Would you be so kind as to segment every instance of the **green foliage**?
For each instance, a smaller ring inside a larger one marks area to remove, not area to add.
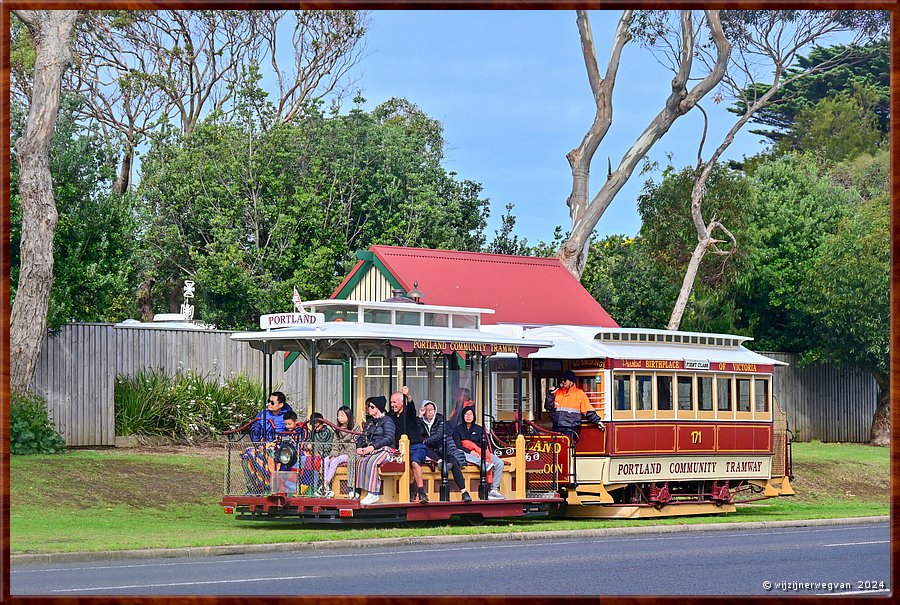
[[[679,289],[660,269],[642,238],[630,238],[622,236],[610,236],[592,243],[587,265],[581,279],[581,283],[615,320],[621,326],[656,328],[664,328],[668,321],[672,306]]]
[[[798,352],[805,350],[819,336],[811,330],[811,319],[805,306],[798,294],[811,275],[822,244],[851,209],[852,192],[835,186],[827,176],[820,175],[813,159],[808,156],[789,155],[758,167],[751,181],[753,200],[748,218],[748,229],[740,237],[747,255],[747,268],[736,281],[734,292],[737,308],[743,309],[740,326],[754,336],[757,346],[762,349]]]
[[[170,377],[159,370],[150,369],[131,376],[117,376],[114,396],[116,415],[116,432],[120,435],[160,435],[189,441],[216,436],[251,418],[260,410],[264,395],[262,385],[242,375],[232,376],[222,382],[192,371],[181,372]]]
[[[79,132],[71,116],[77,100],[64,97],[51,145],[50,163],[58,221],[54,241],[54,282],[51,290],[47,324],[53,329],[69,321],[117,321],[132,314],[133,294],[136,284],[137,233],[141,227],[133,197],[111,193],[108,189],[114,175],[114,152],[99,135]],[[13,293],[18,282],[19,271],[22,216],[18,190],[19,168],[13,152],[10,187],[10,279]],[[12,111],[12,138],[20,136],[25,121],[15,118],[22,115],[23,108]]]
[[[762,109],[751,119],[752,123],[768,127],[768,129],[751,131],[756,134],[761,134],[775,143],[785,136],[794,141],[802,132],[795,128],[798,114],[805,108],[813,107],[823,100],[832,99],[861,85],[872,87],[878,98],[872,110],[877,117],[878,131],[885,135],[889,132],[890,80],[890,59],[887,38],[861,47],[849,47],[842,45],[815,48],[806,56],[798,57],[797,66],[787,71],[782,78],[786,79],[802,71],[808,71],[849,51],[838,66],[800,78],[785,86],[775,97],[770,105]],[[743,114],[746,108],[738,102],[730,111]],[[770,85],[766,84],[759,87],[767,89]]]
[[[144,273],[157,279],[153,305],[159,310],[176,310],[183,279],[197,282],[196,317],[224,328],[246,328],[254,325],[259,314],[287,307],[294,285],[304,299],[327,297],[355,263],[354,252],[376,243],[478,251],[483,244],[488,202],[480,197],[481,185],[457,178],[439,165],[443,147],[440,124],[406,101],[393,99],[369,113],[354,108],[346,115],[324,115],[319,105],[310,105],[292,124],[270,124],[260,112],[240,122],[225,123],[213,117],[200,124],[189,138],[170,131],[157,137],[143,160],[139,195],[153,218],[144,242],[149,251]],[[260,106],[259,90],[239,94],[239,102],[252,109]]]
[[[858,365],[887,376],[890,354],[890,197],[885,195],[855,207],[851,214],[840,221],[836,230],[824,239],[803,288],[803,297],[816,327],[816,338],[806,356],[808,360],[827,361]]]
[[[691,216],[691,194],[698,172],[694,167],[687,167],[679,170],[669,166],[664,170],[660,182],[648,181],[638,199],[638,208],[642,221],[640,235],[644,245],[669,278],[677,280],[679,284],[698,242],[696,229]],[[722,166],[715,166],[708,179],[702,207],[704,220],[708,223],[714,216],[733,233],[743,231],[751,201],[748,196],[747,178],[736,171]],[[707,254],[701,264],[698,283],[712,288],[721,285],[734,271],[735,261],[740,260],[740,245],[736,257],[731,257],[725,265],[715,254]]]
[[[861,201],[869,201],[889,194],[890,183],[890,153],[888,149],[882,149],[874,155],[868,154],[863,154],[836,165],[832,170],[832,180],[836,186],[855,191]]]
[[[505,208],[505,212],[501,219],[501,228],[495,232],[494,240],[485,248],[485,252],[510,255],[529,255],[531,251],[526,239],[514,234],[516,218],[512,212],[514,207],[513,203],[508,203]]]
[[[46,401],[40,396],[28,393],[12,393],[10,400],[10,453],[18,455],[31,454],[54,454],[65,450],[65,440],[54,428],[49,418]]]
[[[797,134],[793,137],[797,142],[797,148],[814,154],[821,163],[835,163],[864,154],[873,154],[886,138],[886,134],[879,129],[878,117],[875,111],[879,99],[873,86],[861,86],[850,92],[843,92],[832,98],[823,99],[814,105],[805,107],[799,111],[791,131]]]

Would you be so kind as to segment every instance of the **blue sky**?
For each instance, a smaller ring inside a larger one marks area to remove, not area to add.
[[[516,232],[532,243],[551,240],[555,225],[570,226],[566,202],[572,179],[565,154],[579,143],[593,119],[595,110],[581,52],[574,11],[373,11],[366,42],[368,56],[351,72],[370,109],[393,96],[406,98],[443,123],[446,148],[445,167],[463,178],[481,182],[491,203],[491,215],[486,232],[490,241],[508,202],[515,204]],[[632,42],[623,55],[614,95],[614,124],[594,159],[592,196],[606,173],[607,155],[614,165],[660,108],[669,91],[672,74],[647,51]],[[674,154],[673,163],[678,167],[695,162],[702,118],[696,110],[679,119],[648,155],[664,167],[668,153]],[[598,234],[635,234],[641,225],[635,202],[647,177],[636,172],[607,210],[597,227]],[[603,73],[619,11],[594,11],[589,13]],[[710,141],[717,143],[736,118],[708,98],[703,107],[710,113]],[[742,132],[725,157],[738,158],[764,149],[759,136]]]

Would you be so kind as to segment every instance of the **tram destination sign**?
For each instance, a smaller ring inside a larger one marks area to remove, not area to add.
[[[718,362],[707,360],[693,360],[629,359],[607,359],[606,364],[607,369],[617,369],[664,370],[707,370],[721,372],[728,372],[769,374],[773,372],[774,366],[770,364]]]
[[[269,314],[260,316],[260,329],[266,329],[292,327],[316,327],[324,325],[325,321],[324,313],[311,313],[291,312],[287,313]]]
[[[656,481],[700,479],[768,479],[771,474],[771,456],[680,456],[672,457],[611,458],[609,465],[609,482],[644,480]]]
[[[536,351],[537,347],[515,345],[469,342],[439,341],[425,340],[405,340],[391,339],[389,343],[407,353],[415,351],[419,352],[434,351],[446,354],[455,353],[476,353],[487,356],[499,353],[507,353],[516,355],[520,357],[527,357]]]

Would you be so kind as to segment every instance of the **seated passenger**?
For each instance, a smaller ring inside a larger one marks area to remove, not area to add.
[[[290,411],[294,411],[286,403],[286,399],[284,393],[277,391],[271,394],[266,404],[266,410],[258,413],[254,420],[250,431],[251,441],[256,442],[269,442],[274,441],[277,432],[285,432],[284,413]]]
[[[426,456],[438,462],[442,461],[442,452],[446,450],[446,458],[455,483],[461,492],[463,502],[471,502],[472,498],[467,489],[461,467],[467,463],[463,451],[456,447],[451,432],[444,421],[443,415],[436,412],[436,405],[433,401],[425,399],[420,410],[422,416],[423,442],[426,447]]]
[[[351,485],[351,489],[359,491],[360,496],[364,490],[370,492],[361,500],[361,504],[374,504],[380,499],[381,479],[378,468],[386,461],[388,457],[396,452],[394,448],[395,438],[395,424],[385,413],[387,402],[385,396],[369,397],[366,401],[366,413],[370,418],[364,425],[362,434],[357,440],[356,454],[359,456]]]
[[[275,458],[276,439],[279,433],[285,432],[284,414],[292,410],[286,403],[284,392],[276,391],[271,394],[266,403],[266,410],[259,412],[252,422],[250,430],[251,441],[259,445],[249,447],[241,454],[242,462],[247,480],[248,493],[263,493],[268,489],[270,478],[276,469]]]
[[[395,422],[395,448],[399,446],[400,435],[407,435],[409,442],[409,449],[410,469],[417,489],[411,496],[411,501],[415,501],[417,496],[421,503],[428,503],[428,497],[424,489],[422,470],[421,465],[425,462],[426,450],[422,437],[422,430],[420,420],[416,413],[414,401],[409,397],[409,390],[408,386],[403,386],[400,391],[392,394],[390,399],[391,411],[387,414]]]
[[[334,435],[333,431],[325,424],[323,415],[318,412],[314,412],[309,423],[307,437],[303,442],[301,454],[301,468],[303,472],[301,480],[303,484],[308,486],[314,495],[320,495],[321,474],[323,463],[323,458],[331,452]]]
[[[349,464],[348,473],[348,478],[353,475],[355,456],[355,444],[357,436],[353,434],[354,428],[350,407],[342,406],[337,410],[336,423],[338,428],[335,432],[334,445],[329,456],[325,457],[324,472],[324,497],[335,497],[332,482],[338,467],[343,464]]]
[[[506,499],[499,491],[505,462],[490,450],[489,445],[486,440],[483,428],[475,423],[475,410],[473,406],[463,407],[461,421],[455,428],[453,437],[456,446],[464,451],[465,458],[468,462],[477,466],[481,464],[482,446],[486,447],[484,471],[491,470],[493,474],[491,488],[489,494],[490,500]]]

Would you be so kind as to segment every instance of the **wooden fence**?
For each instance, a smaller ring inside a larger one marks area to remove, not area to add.
[[[158,369],[171,376],[180,371],[193,370],[218,380],[242,373],[261,382],[263,374],[263,355],[243,343],[231,341],[229,331],[203,331],[116,327],[111,324],[77,323],[65,325],[45,340],[30,388],[47,399],[51,418],[69,446],[102,446],[115,444],[114,382],[116,375],[132,375],[146,369]],[[285,373],[280,356],[276,356],[273,363],[273,384],[285,393],[298,412],[305,411],[308,380],[307,362],[300,357]],[[316,410],[333,419],[342,401],[341,367],[337,366],[320,366],[317,381]]]
[[[773,392],[787,415],[788,425],[798,441],[848,442],[867,443],[871,437],[871,426],[877,403],[878,387],[871,374],[858,368],[843,368],[828,364],[819,364],[802,368],[797,368],[798,358],[796,354],[773,352],[761,352],[761,354],[789,363],[789,367],[775,366]]]
[[[229,331],[201,331],[115,327],[111,324],[77,323],[65,325],[45,340],[31,388],[46,398],[53,422],[70,446],[102,446],[115,444],[114,382],[116,375],[132,375],[143,369],[159,369],[171,375],[180,370],[192,370],[221,379],[240,373],[261,381],[263,356],[245,344],[231,341]],[[763,353],[792,365],[785,367],[776,367],[773,392],[787,414],[789,425],[798,440],[868,442],[877,398],[877,387],[873,378],[860,370],[821,365],[798,369],[796,355],[781,353]],[[280,358],[276,355],[273,380],[301,412],[305,410],[308,377],[307,362],[301,358],[285,373]],[[341,367],[321,365],[317,383],[317,410],[332,419],[342,401]]]

